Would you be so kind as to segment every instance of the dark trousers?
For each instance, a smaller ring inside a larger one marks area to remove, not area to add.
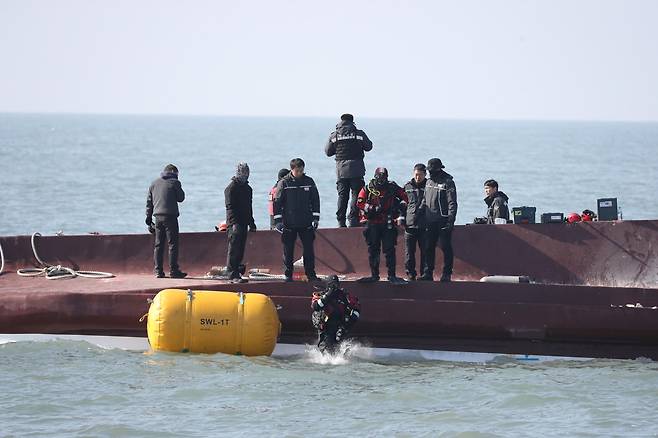
[[[445,276],[451,276],[453,269],[453,250],[451,242],[453,228],[442,229],[448,225],[443,222],[434,222],[427,225],[426,250],[426,264],[423,274],[431,275],[435,267],[435,256],[437,241],[442,251],[444,259],[443,266],[443,270],[442,274]]]
[[[229,278],[240,278],[239,266],[242,262],[244,255],[247,237],[247,225],[234,224],[228,227],[227,232],[228,241],[227,250],[227,260],[226,265]]]
[[[371,270],[372,276],[379,277],[380,252],[384,252],[388,274],[388,276],[395,276],[396,266],[396,257],[395,248],[397,241],[397,230],[393,225],[390,229],[388,224],[372,224],[368,223],[366,228],[363,233],[368,247],[369,262]]]
[[[154,255],[155,273],[163,272],[163,260],[165,243],[168,242],[168,249],[170,273],[179,271],[178,259],[179,241],[179,226],[177,217],[173,216],[155,216],[155,236]]]
[[[360,190],[364,187],[365,183],[363,178],[339,178],[336,183],[338,195],[337,210],[336,215],[338,222],[345,222],[348,203],[350,207],[349,216],[349,226],[359,226],[358,211],[356,207],[357,198]],[[350,192],[352,196],[350,201]]]
[[[291,277],[293,272],[294,252],[294,247],[298,235],[303,244],[303,257],[304,269],[307,276],[315,276],[315,263],[314,248],[315,230],[312,228],[293,228],[291,229],[285,228],[282,235],[284,272],[285,276]]]
[[[420,252],[419,269],[422,275],[426,262],[426,249],[427,231],[423,226],[422,228],[407,228],[405,232],[405,269],[407,274],[411,276],[417,276],[416,265],[416,258],[415,256],[417,246]]]

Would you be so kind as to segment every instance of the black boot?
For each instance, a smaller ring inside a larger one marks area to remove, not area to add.
[[[418,277],[417,281],[433,281],[433,273],[431,272],[425,272],[422,276]]]
[[[367,277],[362,277],[357,280],[357,282],[362,283],[373,283],[379,281],[380,278],[379,275],[373,273],[371,276]]]
[[[439,281],[442,282],[451,282],[451,274],[447,274],[443,273]]]

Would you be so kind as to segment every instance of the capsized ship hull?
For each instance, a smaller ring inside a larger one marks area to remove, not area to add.
[[[344,286],[360,298],[364,312],[353,334],[363,343],[378,348],[617,358],[658,357],[658,264],[656,260],[658,221],[628,221],[572,224],[465,226],[455,228],[454,241],[456,260],[453,284],[416,282],[405,286],[393,286],[385,282],[361,284],[348,280],[368,273],[367,252],[360,229],[322,229],[316,240],[317,268],[319,274],[338,273],[349,277]],[[0,333],[47,333],[122,336],[146,336],[145,324],[137,321],[148,309],[147,298],[152,298],[161,289],[173,287],[197,289],[267,293],[278,306],[283,329],[280,342],[284,344],[312,343],[315,337],[310,321],[310,284],[302,282],[288,283],[272,281],[235,285],[200,278],[213,265],[225,264],[226,235],[221,233],[187,233],[181,235],[181,266],[195,278],[180,280],[152,278],[152,235],[57,236],[37,239],[37,252],[45,262],[90,270],[112,271],[117,278],[100,280],[85,279],[59,280],[17,277],[14,269],[35,265],[29,236],[0,238],[6,258],[5,274],[0,277]],[[250,233],[245,261],[249,268],[265,268],[280,274],[281,245],[278,233],[268,231]],[[484,275],[527,275],[543,284],[501,284],[476,282]],[[403,246],[398,245],[398,269],[402,272]]]

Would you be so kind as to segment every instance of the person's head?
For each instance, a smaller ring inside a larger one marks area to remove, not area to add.
[[[385,186],[388,181],[388,172],[386,168],[384,167],[378,167],[375,171],[374,176],[374,180],[375,184],[377,187],[381,187]]]
[[[333,274],[333,275],[328,276],[326,282],[327,289],[334,290],[339,289],[340,285],[339,279],[337,275]]]
[[[236,169],[235,179],[239,182],[243,183],[247,182],[248,179],[250,174],[250,170],[248,164],[243,162],[241,162],[237,164]]]
[[[498,190],[498,183],[494,179],[490,179],[484,182],[484,190],[485,196],[489,197],[496,193]]]
[[[438,173],[445,167],[442,163],[442,161],[438,158],[433,158],[429,160],[428,161],[427,166],[427,170],[430,174],[434,174]]]
[[[421,184],[426,178],[426,167],[423,163],[419,163],[414,166],[413,177],[415,181],[417,184]]]
[[[173,164],[169,164],[164,167],[163,172],[166,173],[176,174],[176,176],[179,172],[178,168],[174,165]]]
[[[293,176],[293,177],[298,178],[304,175],[304,171],[305,165],[304,161],[300,158],[295,158],[290,161],[290,170]]]
[[[341,121],[352,122],[352,124],[354,120],[354,116],[352,114],[346,113],[341,115]]]
[[[285,168],[283,168],[279,170],[277,178],[277,181],[281,180],[284,177],[289,173],[290,173],[290,170]]]

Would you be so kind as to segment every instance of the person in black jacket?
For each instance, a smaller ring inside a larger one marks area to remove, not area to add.
[[[336,130],[332,132],[325,146],[325,152],[328,157],[335,156],[336,163],[338,202],[336,217],[340,227],[346,227],[346,216],[348,201],[350,206],[349,223],[351,227],[359,226],[358,211],[356,207],[357,196],[365,184],[364,179],[365,172],[364,151],[371,151],[373,144],[364,132],[356,128],[352,114],[343,114],[340,121],[336,126]],[[352,196],[350,202],[350,191]]]
[[[246,244],[247,236],[247,228],[251,231],[256,231],[256,225],[253,217],[252,202],[252,188],[248,185],[249,169],[247,163],[238,163],[236,170],[236,174],[224,191],[226,210],[227,236],[228,237],[227,258],[227,272],[230,280],[236,283],[243,283],[247,281],[241,277],[239,267],[242,261]]]
[[[146,203],[146,224],[150,232],[155,235],[154,253],[155,273],[157,278],[164,278],[163,261],[165,238],[169,243],[169,265],[171,278],[184,278],[187,274],[181,271],[178,264],[179,238],[179,229],[178,218],[179,214],[178,203],[184,201],[185,195],[178,177],[178,168],[172,164],[168,164],[164,169],[159,178],[150,185]]]
[[[276,230],[282,234],[284,270],[285,279],[287,282],[292,281],[293,267],[294,247],[297,236],[301,239],[303,247],[303,259],[305,272],[309,281],[318,281],[315,269],[315,260],[313,243],[315,238],[315,232],[318,227],[320,216],[320,202],[318,190],[313,179],[304,174],[305,162],[300,158],[296,158],[290,161],[291,172],[281,179],[278,183],[274,203],[274,218]]]
[[[414,174],[412,179],[404,185],[404,189],[408,198],[405,221],[405,267],[408,281],[415,281],[417,275],[415,253],[418,246],[420,254],[419,267],[422,275],[425,262],[426,239],[427,232],[426,232],[424,216],[425,202],[426,166],[421,163],[414,165]]]
[[[453,252],[451,239],[457,212],[457,201],[456,186],[451,175],[443,171],[444,166],[439,158],[433,158],[428,161],[427,168],[430,175],[425,187],[425,212],[424,217],[426,224],[427,235],[426,246],[426,261],[423,274],[418,280],[433,281],[433,273],[435,266],[435,253],[438,241],[444,256],[443,270],[440,282],[450,282],[453,269]]]
[[[503,223],[507,223],[509,219],[508,196],[503,192],[498,190],[498,182],[492,179],[490,179],[484,182],[484,191],[486,196],[484,200],[487,206],[487,224]],[[497,223],[496,219],[500,220]]]

